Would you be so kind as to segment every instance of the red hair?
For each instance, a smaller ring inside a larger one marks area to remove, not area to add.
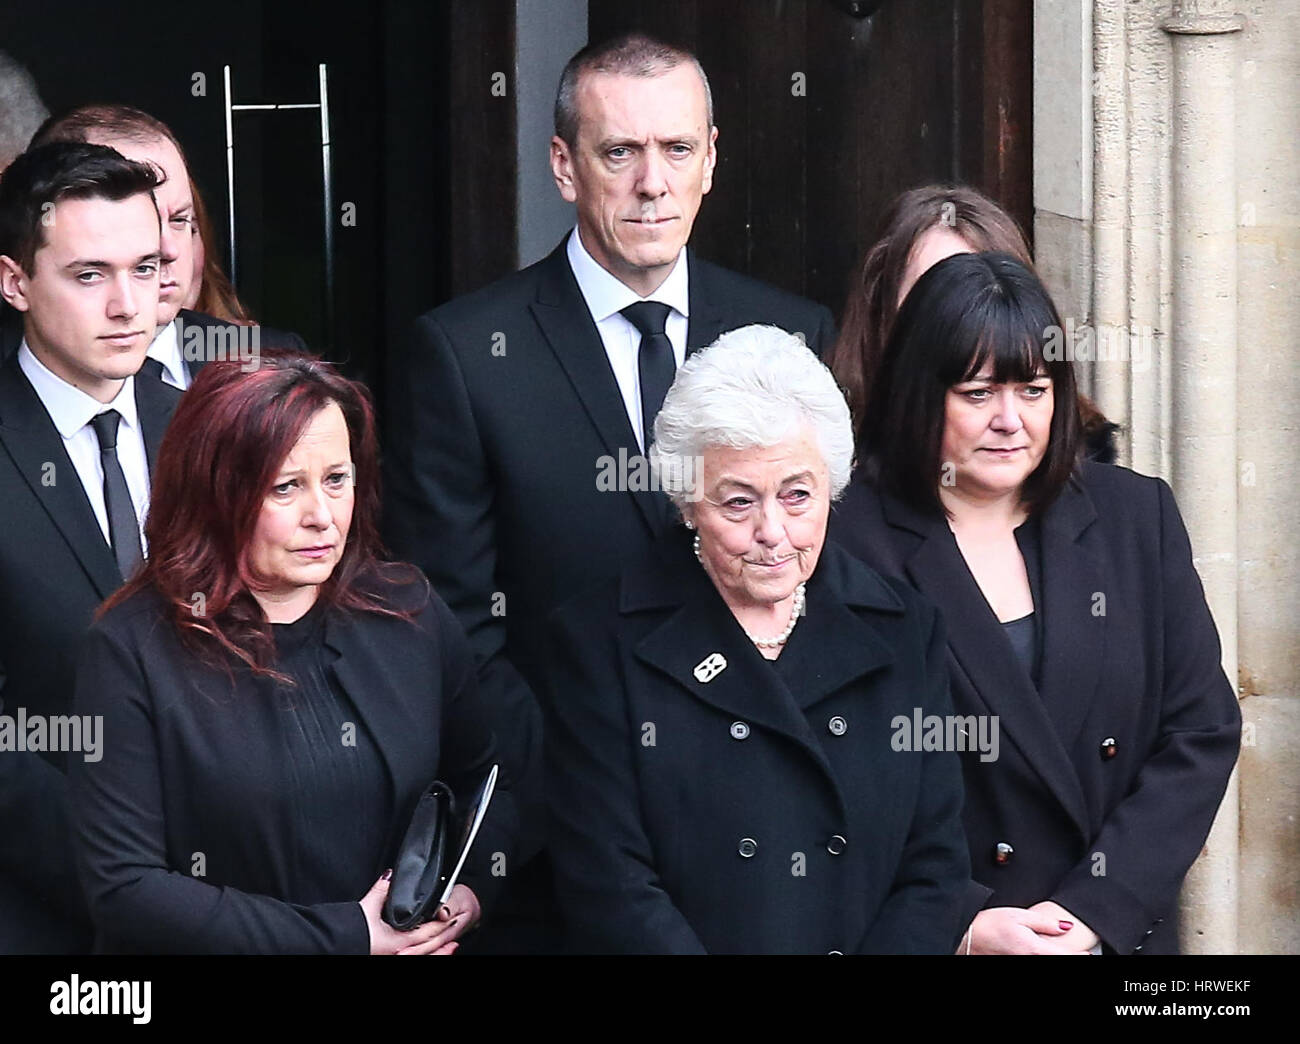
[[[264,350],[255,370],[236,358],[204,365],[176,409],[159,450],[145,530],[150,554],[142,570],[103,605],[100,614],[146,588],[163,595],[182,639],[210,664],[228,667],[231,653],[259,673],[279,676],[267,666],[275,650],[272,628],[251,592],[257,584],[249,563],[249,547],[264,501],[281,466],[318,411],[336,403],[346,420],[354,469],[354,505],[351,525],[341,558],[317,598],[343,608],[408,617],[374,590],[376,576],[395,584],[420,577],[413,566],[409,571],[380,566],[378,452],[373,409],[366,387],[340,376],[330,365],[306,354]]]

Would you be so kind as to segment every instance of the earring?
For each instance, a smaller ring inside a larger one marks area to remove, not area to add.
[[[700,536],[698,532],[694,535],[693,544],[693,551],[696,558],[701,561]]]
[[[684,520],[685,527],[689,530],[694,530],[695,526],[694,522],[688,519]]]

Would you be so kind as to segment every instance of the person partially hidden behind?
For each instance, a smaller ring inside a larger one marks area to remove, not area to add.
[[[904,300],[917,279],[935,263],[953,254],[995,251],[1009,253],[1032,270],[1033,263],[1027,241],[1013,218],[994,201],[966,185],[924,185],[899,194],[885,213],[877,240],[869,247],[855,273],[845,303],[841,329],[825,360],[847,395],[856,429],[861,428],[872,384],[880,368],[883,350]],[[1080,393],[1079,404],[1088,458],[1114,464],[1116,457],[1115,434],[1119,426],[1107,419],[1090,399]]]
[[[904,579],[937,605],[946,621],[956,712],[976,722],[998,722],[1000,756],[990,761],[966,745],[964,822],[973,872],[962,953],[1167,953],[1177,951],[1175,907],[1179,888],[1210,829],[1238,753],[1241,719],[1233,689],[1221,668],[1219,640],[1193,562],[1188,536],[1168,485],[1117,466],[1080,459],[1083,439],[1072,363],[1049,345],[1064,331],[1057,310],[1039,279],[1012,255],[959,253],[935,264],[911,287],[890,334],[865,412],[858,470],[830,525],[833,538],[885,575]]]
[[[414,567],[379,560],[377,454],[371,407],[365,390],[309,356],[272,354],[252,373],[233,362],[211,363],[184,397],[162,446],[147,531],[152,554],[144,570],[104,606],[77,660],[76,713],[103,717],[103,756],[72,769],[78,861],[100,952],[449,954],[478,919],[498,883],[490,864],[510,858],[517,823],[511,794],[499,786],[462,879],[435,920],[402,933],[380,918],[394,858],[418,797],[435,777],[449,785],[463,809],[495,761],[494,738],[477,693],[474,659],[459,624]]]
[[[299,335],[260,325],[255,333],[248,324],[190,310],[191,290],[200,273],[195,264],[195,253],[209,248],[197,236],[197,209],[188,166],[180,141],[165,123],[142,111],[122,104],[90,104],[53,115],[33,135],[32,148],[55,141],[86,142],[110,146],[128,158],[154,167],[161,175],[156,194],[161,222],[163,259],[156,335],[143,371],[185,391],[206,362],[241,353],[247,364],[262,348],[307,351]]]
[[[572,947],[590,953],[951,953],[970,870],[960,824],[962,789],[957,754],[898,743],[897,719],[949,715],[944,632],[937,613],[902,582],[885,579],[824,538],[830,506],[848,482],[853,449],[848,407],[828,370],[793,336],[773,327],[751,326],[732,331],[684,363],[656,419],[651,461],[684,520],[610,582],[556,610],[545,694],[552,859]]]
[[[160,236],[152,170],[100,145],[57,144],[25,152],[0,176],[0,294],[21,319],[18,349],[0,364],[0,697],[9,721],[24,713],[30,723],[66,721],[73,695],[73,654],[98,605],[129,577],[149,550],[141,529],[149,499],[150,470],[179,393],[156,380],[136,379],[153,335],[158,298]],[[0,953],[85,952],[91,945],[91,929],[74,868],[66,764],[89,756],[84,737],[62,741],[0,748]]]

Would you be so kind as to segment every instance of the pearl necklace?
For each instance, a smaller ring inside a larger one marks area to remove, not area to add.
[[[781,634],[773,638],[765,639],[756,637],[742,627],[747,638],[759,648],[774,648],[782,646],[787,642],[804,610],[805,602],[805,582],[800,582],[795,589],[791,616],[789,622]],[[703,564],[700,547],[700,533],[695,533],[693,539],[693,552],[696,558]],[[694,529],[693,525],[687,522],[688,529]]]
[[[765,639],[756,637],[745,629],[746,637],[759,648],[774,648],[782,646],[787,642],[804,610],[805,600],[805,583],[801,582],[795,589],[792,610],[789,622],[783,631],[775,637]]]

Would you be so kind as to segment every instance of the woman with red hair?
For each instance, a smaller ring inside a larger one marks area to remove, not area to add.
[[[454,617],[414,567],[382,561],[377,531],[377,451],[372,410],[365,389],[307,355],[264,355],[251,373],[236,361],[206,366],[178,408],[160,449],[146,529],[149,556],[143,570],[102,608],[78,662],[77,714],[103,717],[101,758],[77,762],[73,774],[80,868],[101,952],[453,953],[459,936],[477,920],[493,878],[489,862],[509,848],[515,827],[513,802],[498,791],[460,884],[434,920],[402,933],[380,916],[396,851],[420,794],[436,776],[466,797],[493,765],[494,740],[476,693],[473,655]]]

